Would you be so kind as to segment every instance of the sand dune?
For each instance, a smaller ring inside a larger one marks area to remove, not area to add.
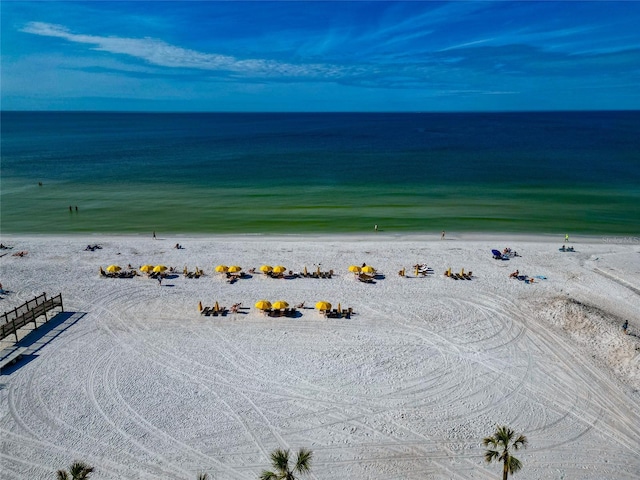
[[[208,472],[214,479],[256,479],[275,447],[313,449],[313,479],[487,479],[500,477],[500,467],[483,462],[481,440],[502,423],[528,436],[530,447],[518,453],[525,466],[516,479],[632,479],[640,470],[640,244],[604,242],[596,238],[574,239],[575,253],[559,252],[556,238],[506,235],[462,235],[441,241],[437,235],[377,235],[362,236],[159,236],[158,240],[137,236],[3,236],[2,243],[14,246],[0,260],[0,279],[4,288],[0,308],[4,312],[41,293],[62,294],[66,312],[33,333],[21,332],[28,355],[19,365],[0,376],[0,476],[4,479],[52,478],[55,471],[79,458],[96,467],[99,479],[195,478],[197,472]],[[280,264],[293,271],[334,270],[332,279],[272,279],[258,273],[230,284],[212,270],[216,264],[239,264],[243,269]],[[101,278],[99,268],[112,264],[140,266],[146,264],[204,269],[206,275],[196,280],[172,274],[161,283],[143,276],[130,279]],[[297,318],[268,318],[252,306],[259,299],[306,303]],[[321,299],[355,311],[350,319],[326,319],[311,307]],[[198,302],[211,306],[216,301],[225,306],[242,302],[242,313],[204,318],[197,311]],[[372,285],[358,282],[348,265],[372,264],[380,274]],[[510,247],[521,255],[506,261],[493,260],[490,249]],[[442,275],[447,269],[473,271],[472,280],[453,280]],[[411,265],[426,262],[435,273],[416,277]],[[531,283],[507,278],[516,269],[535,280]],[[85,245],[98,243],[103,248],[84,252]],[[622,321],[629,320],[629,335],[622,335]],[[1,343],[4,349],[14,345],[11,336]],[[18,250],[29,252],[23,258],[11,255]]]

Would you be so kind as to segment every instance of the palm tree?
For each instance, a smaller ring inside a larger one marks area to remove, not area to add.
[[[300,448],[294,463],[293,469],[290,468],[289,463],[290,450],[275,449],[270,455],[272,468],[276,471],[264,470],[260,476],[260,480],[296,480],[295,473],[309,473],[312,456],[312,451],[304,448]]]
[[[494,435],[483,439],[483,445],[493,447],[494,449],[488,449],[485,453],[485,459],[488,464],[495,460],[503,462],[503,480],[507,480],[509,473],[513,474],[522,468],[522,464],[517,458],[513,457],[509,450],[511,446],[516,451],[522,447],[526,447],[528,443],[527,438],[523,435],[519,435],[514,441],[515,432],[507,426],[498,426]],[[500,451],[495,449],[501,449]]]
[[[57,470],[57,480],[87,480],[93,472],[94,468],[80,461],[74,461],[70,467],[68,472],[64,470]]]

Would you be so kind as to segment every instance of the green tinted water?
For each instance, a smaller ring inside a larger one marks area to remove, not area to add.
[[[185,186],[172,184],[151,186],[143,183],[111,184],[44,184],[3,181],[1,229],[6,232],[45,233],[93,232],[100,233],[128,233],[158,231],[179,233],[326,233],[371,231],[375,223],[386,232],[489,231],[555,233],[568,231],[589,234],[639,234],[640,196],[637,191],[614,191],[570,188],[556,189],[528,187],[502,188],[498,185],[421,187],[417,186],[393,187],[379,185],[324,187],[298,185],[255,188]]]

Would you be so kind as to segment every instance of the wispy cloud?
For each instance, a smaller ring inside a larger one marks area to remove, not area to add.
[[[21,31],[35,35],[61,38],[71,42],[92,45],[94,50],[129,56],[140,59],[151,64],[163,67],[225,72],[243,76],[279,77],[303,77],[330,76],[339,73],[337,68],[321,64],[305,64],[299,65],[263,59],[241,59],[231,56],[212,53],[205,53],[179,47],[167,43],[161,40],[150,38],[130,38],[98,36],[72,33],[64,26],[40,22],[29,22]]]

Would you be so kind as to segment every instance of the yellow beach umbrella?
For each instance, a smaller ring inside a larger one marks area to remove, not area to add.
[[[286,308],[290,305],[285,301],[280,300],[282,301],[277,301],[272,304],[272,308],[278,310]]]
[[[242,267],[235,265],[228,267],[228,272],[235,273],[240,272],[242,269]]]
[[[320,301],[316,303],[315,307],[319,310],[327,310],[331,309],[331,303],[324,301]]]
[[[273,268],[273,272],[276,273],[282,273],[286,271],[286,267],[282,266],[283,265],[278,265]]]
[[[261,310],[265,310],[271,308],[271,304],[269,301],[265,300],[259,300],[255,305],[255,307]]]
[[[141,272],[148,273],[152,271],[154,267],[153,265],[146,264],[142,266],[140,268]]]
[[[273,269],[274,268],[269,265],[262,265],[259,270],[265,273],[272,271]]]
[[[316,272],[318,275],[321,273],[320,266],[318,266]]]
[[[361,271],[361,267],[356,265],[350,265],[348,269],[349,271],[354,273],[358,273]]]
[[[366,265],[360,269],[364,273],[374,273],[375,271],[375,270],[372,266]]]
[[[215,267],[215,271],[219,273],[223,273],[227,271],[228,269],[229,268],[225,265],[219,265]]]
[[[152,271],[158,273],[159,273],[163,272],[167,270],[167,267],[163,265],[156,265],[153,269]]]
[[[203,309],[202,302],[199,302],[198,305],[198,309],[201,313]]]
[[[341,305],[340,303],[339,303],[337,308],[338,312],[342,312]]]
[[[107,272],[114,273],[120,271],[121,269],[122,268],[117,265],[110,265],[106,268]]]
[[[216,301],[214,305],[214,311],[217,312],[221,309],[220,308],[218,301]]]
[[[306,277],[308,274],[307,268],[305,265],[304,267],[303,273]]]

